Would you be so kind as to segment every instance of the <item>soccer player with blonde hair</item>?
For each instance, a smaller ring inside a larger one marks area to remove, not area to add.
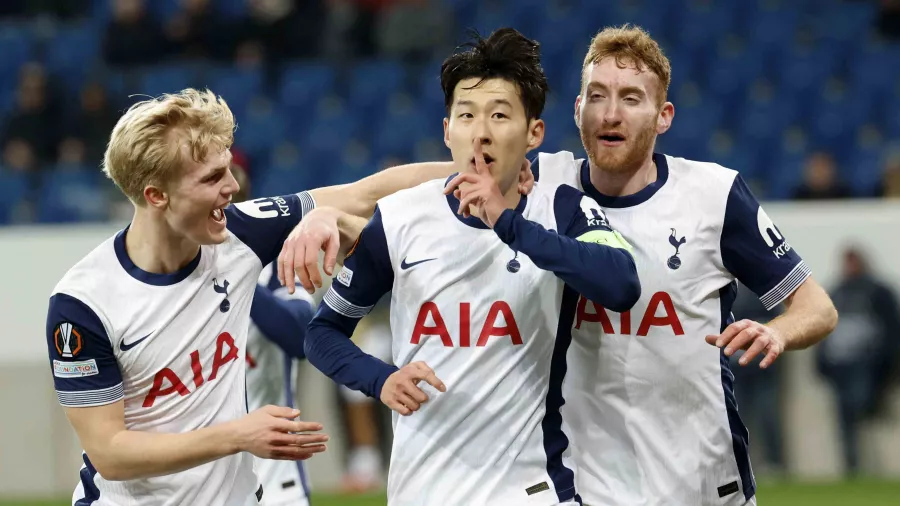
[[[111,134],[103,169],[134,205],[133,221],[73,266],[54,289],[49,304],[46,330],[51,369],[58,397],[84,448],[80,479],[72,503],[103,505],[256,505],[265,493],[254,474],[251,454],[268,459],[303,460],[327,449],[321,424],[297,420],[299,410],[269,405],[248,414],[245,394],[245,362],[251,303],[261,270],[277,257],[288,234],[317,203],[355,215],[370,216],[378,198],[419,182],[449,175],[451,170],[391,169],[349,185],[231,204],[239,186],[229,169],[235,120],[226,102],[209,91],[187,90],[134,104],[120,119]]]

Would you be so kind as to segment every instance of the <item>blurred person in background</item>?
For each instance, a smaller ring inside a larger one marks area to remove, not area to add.
[[[181,9],[167,25],[166,34],[171,52],[178,57],[188,59],[211,59],[221,61],[233,59],[235,47],[234,29],[229,21],[221,14],[212,8],[210,0],[181,0]]]
[[[9,147],[10,142],[14,144],[13,150],[23,151],[27,148],[36,163],[40,164],[50,161],[54,158],[57,145],[60,111],[50,94],[45,70],[40,64],[30,63],[21,68],[16,98],[16,106],[6,123],[3,138],[4,146]]]
[[[162,27],[146,9],[146,4],[144,0],[111,0],[113,7],[113,18],[107,26],[103,44],[103,53],[106,63],[113,66],[127,66],[142,65],[154,63],[166,55],[166,41]]]
[[[751,367],[739,367],[739,360],[744,355],[742,351],[730,356],[731,369],[735,377],[735,393],[743,420],[747,423],[749,431],[755,436],[762,435],[762,464],[757,466],[759,474],[774,476],[782,475],[786,470],[784,458],[782,403],[782,364],[775,362],[767,370]],[[768,312],[757,296],[748,287],[740,283],[732,312],[736,320],[748,319],[755,321],[765,321],[779,315],[783,309],[780,305]]]
[[[882,179],[877,192],[877,195],[888,198],[900,198],[900,145],[888,151],[886,156],[882,175]]]
[[[254,411],[268,405],[294,407],[296,402],[293,386],[297,384],[298,360],[305,358],[303,347],[307,327],[314,313],[311,297],[303,290],[290,294],[278,283],[275,266],[270,264],[261,271],[255,290],[250,312],[251,322],[247,340],[246,355],[247,378],[246,382],[248,411]],[[255,469],[265,493],[265,504],[269,506],[309,506],[309,485],[303,462],[265,459],[255,457]],[[234,196],[234,202],[248,201],[251,186],[247,170],[233,157],[231,171],[241,188]]]
[[[83,152],[83,162],[95,167],[99,166],[102,160],[108,138],[119,117],[115,107],[109,103],[106,89],[99,82],[89,82],[81,90],[78,109],[74,111],[63,121],[62,134],[62,140],[60,144],[60,158],[62,158],[63,145],[68,146],[67,152],[71,152],[77,143]]]
[[[894,39],[900,39],[900,0],[879,0],[880,8],[878,16],[877,25],[880,33],[886,37]]]
[[[256,52],[262,49],[265,59],[271,63],[279,63],[286,59],[312,58],[318,56],[326,11],[322,0],[248,0],[249,14],[242,22],[242,26],[238,28],[239,34],[238,53],[246,54],[252,46]]]
[[[900,312],[893,290],[876,277],[862,251],[853,245],[843,251],[841,282],[831,291],[832,299],[841,316],[838,324],[830,337],[817,350],[817,367],[834,391],[837,403],[839,425],[845,471],[852,477],[860,472],[858,428],[861,422],[868,416],[877,412],[892,370],[897,367],[897,353],[900,348]]]
[[[382,56],[398,58],[411,63],[418,63],[426,61],[436,54],[443,53],[453,27],[451,14],[443,2],[432,0],[397,0],[382,10],[377,21],[376,36]]]
[[[822,200],[851,198],[852,194],[849,188],[839,180],[834,158],[830,154],[823,152],[815,152],[807,159],[804,169],[804,180],[794,193],[793,198],[797,200]]]

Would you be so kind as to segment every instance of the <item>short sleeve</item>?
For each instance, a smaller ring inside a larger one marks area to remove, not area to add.
[[[631,248],[622,236],[613,230],[606,215],[599,204],[593,199],[582,192],[568,185],[560,185],[556,191],[554,202],[554,212],[556,217],[558,233],[586,242],[598,243],[631,251]]]
[[[315,207],[315,201],[309,193],[302,192],[298,194],[261,198],[234,204],[225,209],[228,229],[255,252],[264,266],[275,260],[289,234],[301,220],[303,216]]]
[[[46,325],[46,334],[50,363],[55,387],[60,404],[67,407],[86,407],[110,404],[124,398],[122,378],[110,340],[102,323],[94,311],[78,299],[66,294],[59,293],[52,296],[50,300]]]
[[[385,293],[392,288],[394,275],[391,263],[380,209],[376,207],[373,217],[365,227],[345,260],[344,264],[324,298],[324,303],[333,311],[345,317],[359,319],[366,315]]]
[[[767,310],[771,310],[785,299],[810,276],[811,271],[798,254],[790,245],[753,195],[739,174],[734,181],[727,200],[720,245],[723,264],[728,271],[757,295]]]

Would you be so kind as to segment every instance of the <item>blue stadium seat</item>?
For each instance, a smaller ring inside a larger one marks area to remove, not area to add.
[[[0,224],[5,224],[11,222],[17,209],[28,198],[28,175],[21,173],[8,171],[0,167]]]
[[[280,111],[274,110],[275,106],[266,105],[258,109],[251,108],[242,118],[237,118],[237,129],[235,133],[235,145],[246,152],[254,159],[262,156],[270,148],[288,137],[288,125],[285,117]]]
[[[840,42],[850,41],[856,39],[864,39],[873,29],[878,6],[873,2],[842,1],[838,2],[824,3],[817,9],[812,17],[812,26],[820,37]]]
[[[421,113],[421,107],[416,106],[404,111],[387,114],[376,128],[372,145],[373,151],[381,156],[393,156],[410,159],[414,150],[416,142],[422,137],[440,138],[442,131],[440,117],[427,117]]]
[[[801,47],[793,46],[789,51],[785,52],[778,63],[778,70],[777,74],[780,78],[780,85],[790,93],[805,94],[817,89],[820,84],[836,72],[837,63],[832,52],[826,47]]]
[[[706,89],[708,94],[722,102],[731,103],[744,96],[747,84],[754,81],[758,76],[764,75],[766,61],[763,55],[758,51],[743,49],[745,50],[725,50],[720,52],[717,58],[710,62],[707,72]]]
[[[145,69],[141,79],[133,93],[153,96],[157,96],[166,93],[172,93],[177,92],[188,87],[197,86],[198,80],[198,70],[196,66],[190,65],[171,64],[151,67]]]
[[[99,34],[94,26],[86,23],[62,27],[48,40],[45,52],[45,62],[46,66],[70,92],[77,92],[84,83],[88,73],[93,71],[97,60],[100,47]]]
[[[18,80],[18,72],[21,66],[35,56],[35,46],[33,35],[28,26],[12,23],[1,23],[0,28],[0,63],[0,92],[13,90]]]
[[[336,82],[335,70],[330,66],[323,64],[295,63],[287,65],[283,70],[278,91],[278,102],[293,114],[308,115],[312,113],[318,100],[326,94],[335,92]]]
[[[387,60],[370,60],[353,67],[348,96],[349,106],[354,109],[359,108],[367,111],[384,105],[386,100],[396,92],[403,91],[406,81],[406,70],[403,65],[398,62]]]
[[[361,132],[359,123],[360,119],[355,115],[340,113],[317,117],[311,121],[311,126],[303,131],[295,132],[295,137],[302,140],[301,145],[304,155],[314,159],[318,163],[328,163],[335,166],[341,158],[343,149],[347,141],[355,138],[361,134],[369,134],[373,132]]]
[[[759,97],[752,95],[747,98],[739,115],[740,121],[738,128],[739,137],[744,142],[771,146],[779,140],[784,129],[795,123],[798,117],[797,107],[791,97],[782,95],[774,90],[769,94]]]
[[[109,218],[109,191],[108,183],[104,184],[97,171],[79,170],[54,170],[43,174],[41,192],[42,197],[37,208],[37,218],[40,223],[60,223],[90,221],[102,221]]]
[[[782,49],[787,41],[791,41],[795,35],[800,17],[799,9],[788,2],[761,2],[759,9],[755,11],[753,17],[745,21],[745,32],[748,39],[748,46],[755,47],[768,54],[772,53],[774,57]]]
[[[863,93],[872,94],[879,94],[893,91],[900,81],[900,65],[895,63],[900,61],[900,44],[889,44],[874,43],[866,45],[853,59],[849,71],[852,85]]]
[[[218,95],[223,97],[238,117],[242,117],[252,99],[263,94],[264,90],[263,72],[259,69],[240,69],[232,67],[220,67],[210,70],[207,75],[206,83],[211,90]]]
[[[705,51],[707,47],[712,46],[726,34],[733,30],[736,23],[735,10],[731,5],[724,3],[699,3],[691,2],[690,7],[683,12],[679,26],[674,35],[676,40],[682,48]]]

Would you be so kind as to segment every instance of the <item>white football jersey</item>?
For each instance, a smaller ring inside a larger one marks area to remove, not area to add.
[[[247,365],[247,390],[248,410],[252,411],[268,405],[293,407],[295,402],[294,387],[297,382],[297,359],[291,356],[263,333],[252,318],[248,335],[246,359]],[[308,506],[309,485],[302,461],[263,459],[254,457],[256,473],[263,487],[266,506]],[[313,299],[303,290],[299,288],[291,295],[278,281],[274,264],[269,264],[261,272],[258,283],[262,289],[272,291],[276,297],[301,300],[311,305]],[[254,298],[253,305],[264,303],[265,299]],[[265,317],[265,308],[258,308],[260,313]],[[306,317],[307,324],[312,313]]]
[[[124,243],[128,228],[104,242],[68,271],[51,295],[47,323],[47,339],[51,368],[59,401],[65,407],[100,406],[123,400],[125,424],[128,430],[163,433],[182,433],[234,420],[247,413],[245,390],[245,356],[251,304],[260,269],[276,257],[285,238],[314,203],[307,193],[242,202],[226,208],[228,236],[224,243],[201,247],[195,259],[175,273],[157,274],[143,271],[130,260]],[[96,506],[216,505],[243,506],[257,503],[262,492],[254,474],[251,454],[239,453],[181,472],[159,477],[111,482],[98,474],[87,454],[83,454],[84,465],[72,504],[92,504]]]
[[[577,295],[552,272],[538,268],[526,254],[514,251],[476,217],[464,218],[457,214],[458,200],[442,193],[446,180],[435,180],[380,200],[375,214],[327,293],[314,322],[332,313],[353,323],[341,323],[349,336],[356,321],[369,312],[381,295],[392,289],[390,316],[393,362],[398,367],[420,360],[431,366],[448,389],[442,394],[423,382],[419,383],[431,399],[411,416],[393,415],[394,435],[388,482],[388,505],[494,506],[553,505],[576,499],[574,476],[568,441],[560,412],[562,380],[566,377],[565,356]],[[516,210],[527,220],[575,238],[589,230],[609,230],[598,206],[572,187],[540,182]]]
[[[569,373],[563,391],[566,402],[562,412],[573,430],[573,450],[578,471],[578,490],[586,505],[649,506],[743,505],[754,500],[756,486],[749,462],[748,433],[737,412],[732,374],[723,352],[705,342],[705,336],[718,334],[733,321],[731,310],[738,280],[754,291],[768,309],[778,305],[809,276],[810,271],[765,213],[737,173],[717,165],[654,154],[658,180],[634,195],[619,197],[602,196],[591,184],[589,164],[567,152],[539,155],[533,166],[538,181],[574,185],[601,204],[611,223],[632,245],[642,287],[641,299],[629,313],[615,313],[579,296],[573,330],[573,343],[568,352]]]

